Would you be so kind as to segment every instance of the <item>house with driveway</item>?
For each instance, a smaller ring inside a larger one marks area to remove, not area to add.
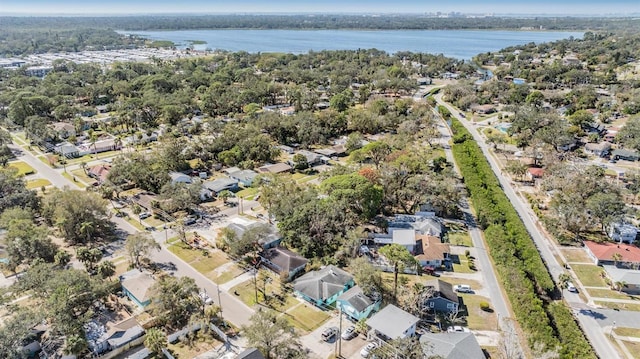
[[[263,264],[269,269],[279,275],[286,275],[288,280],[290,280],[300,273],[303,272],[308,262],[307,259],[287,249],[280,247],[276,247],[272,248],[268,248],[260,252],[260,257]]]
[[[421,334],[420,343],[423,347],[425,352],[443,359],[485,359],[486,357],[483,351],[473,333],[467,332],[459,332],[429,333]]]
[[[620,291],[629,294],[640,294],[640,270],[634,269],[620,268],[613,265],[604,265],[603,267],[607,275],[615,287],[616,283],[621,284]]]
[[[432,291],[431,297],[425,301],[424,305],[431,310],[441,313],[456,313],[459,309],[459,297],[453,289],[453,287],[450,283],[437,279],[433,279],[423,284]]]
[[[367,336],[370,341],[376,339],[385,341],[397,339],[401,339],[414,336],[419,318],[391,304],[389,304],[380,311],[368,319],[366,323],[370,329]]]
[[[337,308],[354,321],[358,321],[369,316],[372,313],[379,310],[382,299],[381,295],[373,296],[367,296],[360,287],[356,285],[345,292],[337,298],[336,304]]]
[[[144,308],[151,303],[150,289],[156,281],[150,274],[142,272],[136,268],[121,275],[120,280],[123,293],[140,308]]]
[[[605,242],[601,243],[590,241],[584,241],[585,249],[587,254],[593,261],[597,265],[615,265],[619,267],[636,268],[640,265],[640,248],[635,246],[622,243]]]
[[[452,262],[450,256],[450,247],[448,243],[442,243],[439,237],[428,235],[416,235],[415,240],[416,245],[414,252],[415,257],[422,267],[428,266],[436,269],[444,267],[448,270],[452,269]]]
[[[323,309],[335,302],[339,296],[355,285],[353,277],[345,271],[333,265],[329,265],[319,270],[308,272],[293,282],[294,294],[303,299]]]

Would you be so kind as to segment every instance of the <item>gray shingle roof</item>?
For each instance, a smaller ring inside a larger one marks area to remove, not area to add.
[[[287,273],[308,263],[307,259],[293,252],[281,247],[277,247],[275,248],[271,248],[264,251],[261,256],[279,268],[277,269],[287,272]]]
[[[395,306],[390,304],[383,309],[368,320],[367,321],[367,325],[373,329],[391,339],[395,339],[405,337],[404,332],[419,321],[419,318]]]
[[[451,284],[447,282],[442,281],[438,279],[428,281],[424,283],[426,287],[433,287],[435,292],[439,293],[439,296],[446,299],[456,303],[459,303],[458,295],[455,292]]]
[[[485,359],[485,356],[473,333],[450,333],[426,333],[421,336],[420,342],[424,347],[428,348],[429,352],[433,355],[439,356],[445,359]]]
[[[324,300],[334,295],[342,290],[347,283],[353,280],[353,277],[348,273],[332,265],[330,265],[317,271],[313,271],[306,274],[294,281],[294,289],[299,292],[302,293],[311,298]]]
[[[359,312],[365,311],[364,310],[373,304],[373,301],[367,296],[363,293],[362,289],[358,286],[354,286],[354,287],[350,289],[338,297],[338,300],[343,300],[347,302],[354,308]]]

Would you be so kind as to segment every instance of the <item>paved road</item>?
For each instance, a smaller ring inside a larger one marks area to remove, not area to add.
[[[180,277],[185,276],[194,278],[198,286],[205,290],[214,299],[215,303],[219,305],[218,296],[218,286],[172,253],[163,246],[161,250],[152,254],[152,259],[157,262],[167,264],[171,264],[175,266],[174,275]],[[42,162],[32,154],[16,145],[10,145],[11,149],[18,153],[18,159],[25,162],[35,169],[42,177],[48,179],[55,187],[77,189],[73,182],[62,176],[61,172],[51,168]],[[222,302],[223,315],[225,319],[237,326],[247,325],[249,317],[253,314],[253,310],[236,298],[221,290],[219,298]],[[125,220],[114,216],[112,220],[117,226],[121,230],[127,233],[135,233],[139,230]],[[166,236],[163,230],[152,234],[158,243],[163,244]],[[255,205],[252,201],[249,205]]]
[[[434,97],[439,104],[446,107],[464,126],[472,135],[490,164],[491,168],[498,179],[505,193],[523,221],[535,243],[554,280],[557,282],[559,275],[565,271],[552,252],[558,250],[553,242],[546,238],[537,227],[535,222],[537,219],[530,209],[516,193],[511,185],[510,180],[503,175],[497,162],[491,154],[488,146],[478,132],[474,125],[459,115],[459,111],[455,109],[450,105],[442,100],[442,94],[439,94]],[[621,358],[620,354],[617,351],[601,329],[596,323],[592,317],[578,313],[577,318],[585,333],[599,357],[608,359]],[[593,309],[593,313],[600,313],[605,316],[601,311]]]
[[[497,314],[500,328],[504,332],[514,332],[513,322],[505,319],[511,317],[510,309],[507,300],[502,291],[485,246],[481,231],[477,226],[468,204],[468,200],[464,199],[463,209],[465,221],[468,227],[469,231],[476,253],[479,268],[483,278],[485,289],[489,294],[494,309]],[[445,149],[445,154],[449,162],[453,164],[456,172],[460,176],[460,171],[456,164],[452,151],[449,144],[451,136],[450,128],[443,123],[438,125],[438,129],[441,135],[441,141]],[[520,346],[520,356],[525,357]]]

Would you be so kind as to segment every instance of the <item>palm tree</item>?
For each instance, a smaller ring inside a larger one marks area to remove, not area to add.
[[[156,354],[160,354],[167,344],[167,338],[165,333],[160,329],[156,328],[152,328],[146,331],[146,336],[144,342],[145,347],[151,352]]]
[[[104,279],[112,277],[115,273],[115,265],[110,261],[107,260],[100,263],[97,268],[97,272],[100,277]]]
[[[394,270],[394,290],[393,295],[394,301],[397,297],[397,293],[398,275],[400,271],[404,271],[405,266],[409,266],[414,265],[416,261],[412,254],[408,250],[407,248],[399,244],[395,243],[382,247],[378,252],[387,259],[387,260],[392,266]]]
[[[619,253],[614,253],[611,258],[612,258],[613,262],[614,260],[614,265],[617,266],[619,261],[621,261],[623,258],[621,254]]]
[[[571,278],[569,274],[565,272],[566,273],[561,273],[559,276],[559,283],[558,283],[562,291],[563,290],[568,288],[568,285],[571,280]]]
[[[614,287],[619,291],[617,292],[621,292],[623,288],[625,288],[627,285],[628,284],[624,281],[618,281],[614,283]]]
[[[94,223],[89,221],[85,221],[87,222],[82,222],[80,226],[80,232],[86,235],[87,239],[86,243],[89,243],[90,241],[90,235],[92,234],[94,227]]]

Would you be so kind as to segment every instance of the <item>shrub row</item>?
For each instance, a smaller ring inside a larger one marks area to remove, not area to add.
[[[468,131],[455,119],[451,118],[447,111],[441,111],[446,120],[450,120],[454,136],[453,153],[463,175],[464,181],[476,211],[479,226],[485,230],[485,235],[491,254],[511,303],[517,320],[525,332],[531,349],[540,344],[547,350],[557,350],[562,358],[596,358],[595,354],[566,306],[562,304],[550,303],[548,299],[555,290],[555,285],[522,221],[504,193],[488,162]]]

